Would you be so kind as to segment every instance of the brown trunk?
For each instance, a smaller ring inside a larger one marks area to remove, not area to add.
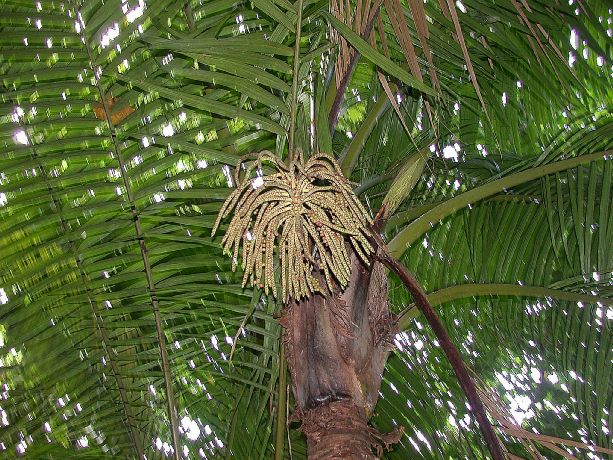
[[[345,459],[350,460],[376,460],[382,455],[384,447],[388,449],[391,444],[398,442],[401,432],[397,431],[387,435],[383,435],[373,428],[368,426],[368,421],[363,409],[347,401],[335,401],[312,409],[303,416],[301,429],[307,437],[308,455],[309,460]]]
[[[302,421],[301,429],[307,437],[310,460],[339,459],[379,459],[384,448],[399,440],[402,430],[398,429],[390,435],[382,435],[368,425],[378,398],[382,374],[391,346],[394,330],[395,319],[389,312],[387,301],[387,275],[382,265],[377,262],[366,268],[354,254],[352,258],[350,283],[342,294],[326,296],[316,295],[307,300],[287,305],[282,320],[288,365],[292,379],[292,387],[296,404],[291,420]]]
[[[374,246],[379,248],[370,266],[366,267],[351,249],[351,276],[345,291],[326,296],[314,295],[307,300],[286,304],[281,323],[284,329],[284,341],[296,405],[290,421],[302,421],[301,429],[307,438],[309,460],[346,459],[378,459],[393,444],[399,441],[403,431],[402,426],[387,435],[367,425],[377,402],[384,367],[390,350],[397,319],[390,313],[388,306],[387,275],[383,263],[399,276],[433,329],[456,374],[474,412],[493,459],[504,460],[504,453],[462,359],[443,325],[429,303],[423,290],[405,267],[390,256],[381,237],[373,232]]]
[[[345,459],[365,459],[372,460],[376,458],[372,453],[369,429],[366,418],[359,407],[345,401],[336,401],[315,408],[307,412],[303,418],[301,428],[307,437],[308,453],[309,460]]]

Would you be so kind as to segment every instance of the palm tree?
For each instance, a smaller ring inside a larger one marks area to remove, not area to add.
[[[149,0],[2,0],[0,26],[2,82],[0,168],[0,450],[9,458],[341,458],[606,458],[612,454],[613,398],[611,343],[613,266],[611,68],[611,10],[606,2],[399,0],[340,2],[265,0]],[[289,215],[273,223],[272,208]]]

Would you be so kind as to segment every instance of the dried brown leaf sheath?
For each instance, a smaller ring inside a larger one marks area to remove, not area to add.
[[[117,101],[116,99],[111,97],[106,97],[106,106],[109,111],[111,111],[111,121],[113,125],[118,125],[126,118],[135,111],[135,108],[129,105],[124,106],[117,110],[112,110]],[[98,102],[94,103],[93,110],[96,117],[101,120],[105,120],[106,118],[104,105],[102,104],[101,99]]]

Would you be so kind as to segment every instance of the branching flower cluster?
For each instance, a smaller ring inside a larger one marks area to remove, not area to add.
[[[241,257],[244,271],[243,284],[257,285],[276,297],[275,264],[279,262],[283,301],[307,297],[316,292],[324,294],[334,291],[334,285],[347,286],[350,275],[349,243],[366,264],[372,249],[367,237],[371,220],[333,157],[319,153],[305,161],[300,157],[285,163],[270,152],[264,151],[251,161],[240,160],[235,173],[237,187],[222,206],[213,230],[214,235],[222,220],[231,215],[231,220],[222,241],[224,248],[233,258],[232,267],[235,271]],[[263,169],[273,169],[269,174],[263,175]]]

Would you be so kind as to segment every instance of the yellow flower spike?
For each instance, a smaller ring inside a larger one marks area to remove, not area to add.
[[[267,150],[239,162],[235,172],[236,190],[232,192],[221,208],[213,229],[213,236],[224,219],[230,217],[230,222],[222,241],[224,252],[233,256],[233,271],[240,257],[244,271],[243,284],[257,285],[277,297],[274,272],[274,261],[279,260],[281,273],[281,294],[284,300],[306,298],[316,292],[323,294],[345,287],[349,280],[351,263],[348,250],[349,244],[366,264],[373,250],[367,238],[371,219],[354,193],[348,180],[344,177],[336,160],[328,154],[319,154],[305,160],[300,156],[286,164]],[[273,168],[271,174],[262,175],[263,165]]]

